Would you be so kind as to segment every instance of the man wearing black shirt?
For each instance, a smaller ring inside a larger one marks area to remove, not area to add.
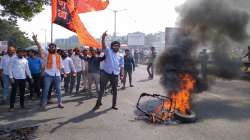
[[[129,81],[130,87],[133,87],[132,82],[132,71],[135,70],[135,65],[134,60],[130,53],[129,49],[127,49],[125,50],[124,63],[124,75],[125,73],[124,77],[122,90],[123,89],[125,89],[126,80],[127,74],[129,77]]]
[[[91,88],[93,81],[95,84],[96,88],[96,92],[99,93],[100,91],[99,85],[100,81],[99,82],[100,78],[100,62],[104,60],[105,58],[105,56],[101,57],[97,57],[96,54],[96,50],[94,48],[90,48],[90,52],[91,56],[89,57],[85,56],[87,55],[80,57],[83,59],[88,62],[88,88],[89,92],[91,92]]]

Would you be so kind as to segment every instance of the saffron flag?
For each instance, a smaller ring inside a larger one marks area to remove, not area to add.
[[[72,10],[69,6],[67,2],[67,0],[52,0],[52,23],[56,23],[57,24],[74,32],[75,32],[75,29],[72,23],[73,22],[71,12],[72,14]]]
[[[79,13],[83,13],[97,11],[105,9],[108,6],[109,2],[108,0],[75,0],[75,4],[77,8],[78,12]]]
[[[100,43],[96,41],[94,37],[89,33],[84,25],[81,21],[79,16],[78,13],[84,13],[88,12],[95,11],[103,10],[108,6],[109,2],[108,0],[52,0],[52,22],[70,30],[76,33],[81,44],[85,45],[90,47],[101,48],[101,47]]]

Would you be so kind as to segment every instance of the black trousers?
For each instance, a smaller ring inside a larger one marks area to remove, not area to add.
[[[41,93],[40,91],[41,85],[41,74],[32,74],[32,77],[34,81],[32,82],[34,83],[29,82],[30,88],[30,93],[31,99],[34,95],[34,93],[38,96],[36,97],[40,97]],[[28,81],[30,81],[29,79]]]
[[[124,78],[123,85],[125,86],[127,78],[127,74],[129,77],[129,84],[132,85],[132,69],[124,69],[124,75],[125,73]]]
[[[64,87],[66,95],[67,94],[69,90],[70,95],[73,91],[73,90],[75,83],[75,76],[74,78],[73,73],[70,73],[66,75],[68,76],[64,78]]]
[[[82,71],[78,72],[77,73],[76,82],[77,80],[76,85],[76,92],[79,92],[80,84],[82,73]]]
[[[110,81],[112,89],[113,98],[112,102],[112,106],[116,106],[117,100],[117,89],[118,79],[118,75],[110,74],[106,73],[105,71],[101,71],[100,82],[100,93],[99,91],[98,96],[97,105],[101,104],[102,98],[104,94],[105,90],[105,87],[109,81]]]
[[[24,99],[25,89],[25,85],[26,79],[15,79],[15,81],[12,85],[12,89],[10,99],[10,108],[14,108],[14,106],[16,98],[17,87],[19,88],[20,100],[20,106],[23,107],[24,107]]]
[[[153,63],[149,63],[147,67],[147,73],[148,71],[149,78],[153,78],[154,76],[154,70]]]

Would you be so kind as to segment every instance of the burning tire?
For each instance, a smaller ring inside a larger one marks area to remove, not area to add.
[[[176,118],[178,120],[182,123],[192,123],[196,121],[197,120],[196,113],[195,112],[191,110],[192,111],[189,111],[188,115],[184,115],[179,112],[177,109],[174,113],[175,120]]]

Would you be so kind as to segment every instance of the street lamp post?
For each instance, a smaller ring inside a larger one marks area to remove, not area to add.
[[[126,11],[128,9],[124,9],[120,10],[111,10],[114,14],[114,31],[113,38],[116,39],[116,35],[117,21],[117,13],[120,12]]]

